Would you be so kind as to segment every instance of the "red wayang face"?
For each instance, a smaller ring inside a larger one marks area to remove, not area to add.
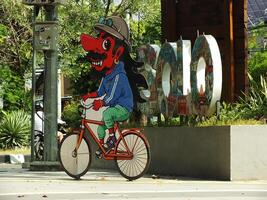
[[[115,37],[103,31],[101,31],[97,37],[93,37],[86,34],[82,34],[81,37],[81,43],[84,50],[88,52],[87,57],[87,58],[92,65],[97,71],[101,71],[105,68],[110,69],[114,68],[116,62],[118,62],[120,58],[124,51],[124,47],[122,45],[117,48],[116,52],[113,52],[114,47],[116,42]]]

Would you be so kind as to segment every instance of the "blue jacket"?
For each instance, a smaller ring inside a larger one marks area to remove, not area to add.
[[[119,105],[126,108],[129,112],[131,112],[133,108],[133,96],[132,92],[126,73],[124,69],[124,64],[123,62],[119,62],[115,67],[111,74],[106,75],[101,81],[99,88],[97,92],[98,96],[102,96],[106,94],[103,100],[104,100],[106,106],[110,106],[112,107],[118,105]]]

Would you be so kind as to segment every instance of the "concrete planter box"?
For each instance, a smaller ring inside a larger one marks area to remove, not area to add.
[[[232,180],[245,180],[258,179],[267,180],[267,125],[245,125],[240,126],[227,126],[205,127],[146,127],[144,131],[149,141],[151,149],[151,164],[148,173],[153,174],[180,176],[195,177],[207,179]],[[93,155],[93,160],[92,167],[97,168],[114,168],[115,166],[112,162],[95,159]]]

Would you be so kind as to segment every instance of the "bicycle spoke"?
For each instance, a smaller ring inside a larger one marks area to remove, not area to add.
[[[141,141],[142,143],[142,140],[141,139],[137,137],[132,148],[132,152],[135,147],[137,148]]]
[[[140,173],[144,167],[138,162],[135,162],[138,164],[136,166],[139,170]]]
[[[138,173],[139,174],[137,170],[136,169],[136,160],[133,160],[132,163],[133,174],[135,177]]]
[[[127,160],[122,160],[118,163],[123,163],[119,165],[121,166],[119,167],[123,167],[126,163],[126,166],[128,164]],[[126,167],[122,168],[125,169],[125,168]]]
[[[127,170],[129,165],[129,164],[130,163],[125,160],[124,165],[123,172],[126,168],[126,171],[129,171]],[[127,172],[127,174],[128,174],[128,173]]]
[[[122,167],[126,164],[126,161],[124,160],[120,160],[119,162],[118,160],[118,164],[121,168]]]
[[[141,147],[141,148],[134,151],[132,152],[136,152],[134,153],[140,155],[138,154],[142,152],[147,150],[146,149],[145,147]]]
[[[139,164],[140,163],[146,164],[147,163],[147,159],[141,159],[137,158]]]
[[[126,142],[129,148],[132,146],[132,137],[134,136],[129,136],[126,140]]]
[[[139,154],[135,153],[136,158],[137,156],[140,157],[143,155],[147,155],[147,152],[142,151],[140,151],[144,153],[137,153]]]
[[[133,167],[134,175],[135,175],[139,173],[140,171],[139,169],[138,171],[137,164],[136,160],[133,160],[132,169]]]
[[[145,167],[147,163],[147,158],[143,161],[144,160],[140,160],[139,158],[136,158],[135,161],[135,165],[139,172],[143,172],[142,171]]]
[[[122,148],[121,147],[120,145],[118,148],[118,150],[122,151],[126,151],[126,147]]]
[[[131,163],[132,161],[131,160],[127,163],[129,163],[128,167],[129,171],[128,175],[131,176],[133,176],[131,174],[131,170],[132,164]]]

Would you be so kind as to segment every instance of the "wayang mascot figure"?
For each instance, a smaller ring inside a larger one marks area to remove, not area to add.
[[[104,74],[99,87],[97,91],[86,94],[82,97],[84,101],[89,98],[94,98],[104,96],[103,100],[99,99],[95,99],[93,102],[93,109],[97,111],[104,106],[109,106],[103,113],[102,117],[105,124],[104,126],[99,126],[97,130],[98,136],[101,144],[108,151],[114,147],[117,140],[114,131],[114,123],[117,121],[123,121],[128,119],[137,101],[142,102],[138,89],[138,87],[148,88],[147,87],[145,80],[143,76],[136,71],[138,67],[142,66],[142,64],[133,60],[130,55],[129,30],[126,22],[121,17],[115,16],[109,17],[101,17],[94,27],[98,34],[96,38],[85,34],[81,34],[81,43],[83,48],[87,53],[86,58],[97,71]],[[104,142],[105,134],[106,129],[108,129],[109,136],[105,144]],[[96,153],[97,156],[101,156],[101,150],[99,149]]]

